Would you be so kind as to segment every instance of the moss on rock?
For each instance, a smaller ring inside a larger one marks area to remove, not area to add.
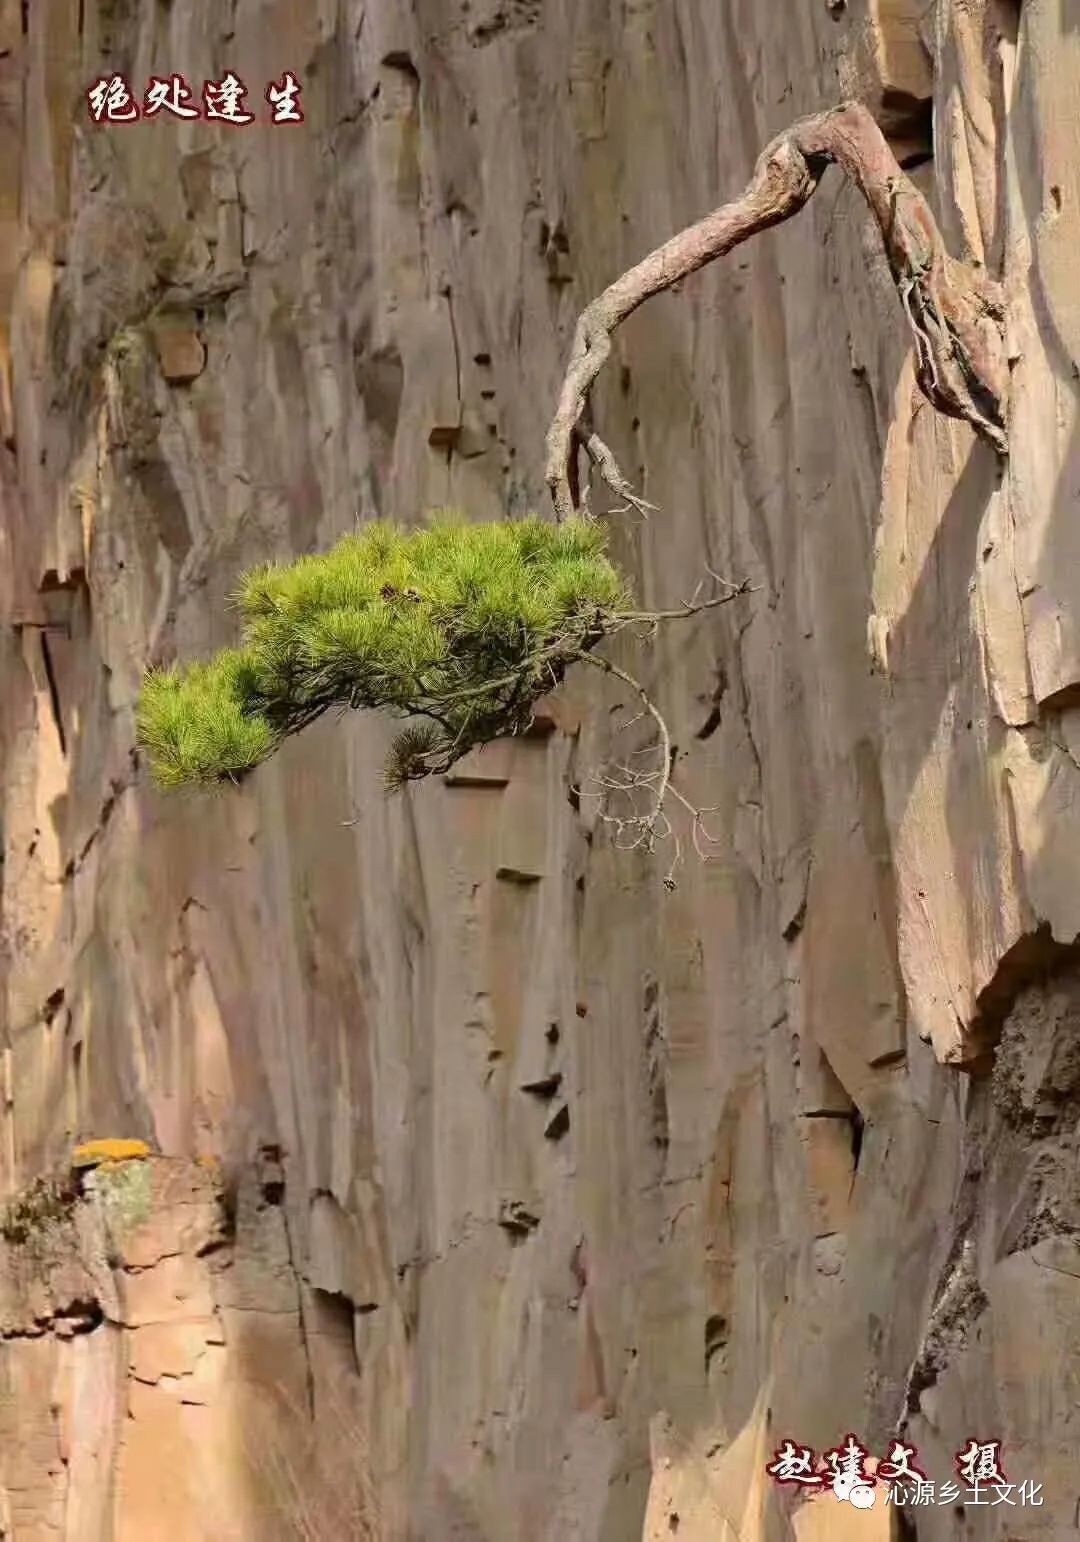
[[[0,1238],[12,1245],[25,1245],[51,1228],[64,1222],[69,1218],[77,1198],[75,1191],[59,1178],[39,1177],[25,1189],[8,1201],[0,1215]]]
[[[106,1161],[99,1166],[95,1175],[94,1190],[99,1199],[108,1229],[114,1241],[120,1240],[123,1236],[149,1219],[152,1207],[152,1177],[149,1165],[143,1161]]]

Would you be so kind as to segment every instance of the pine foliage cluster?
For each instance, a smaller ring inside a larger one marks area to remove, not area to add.
[[[206,661],[148,671],[137,711],[138,736],[158,783],[169,787],[237,780],[276,750],[283,740],[333,708],[385,709],[408,722],[394,741],[385,773],[391,787],[446,769],[473,746],[526,727],[535,701],[558,684],[569,664],[596,645],[629,601],[623,579],[607,557],[603,527],[585,516],[550,525],[534,517],[478,525],[444,514],[425,527],[410,531],[388,522],[370,523],[322,554],[259,567],[244,576],[234,598],[242,618],[241,642]]]

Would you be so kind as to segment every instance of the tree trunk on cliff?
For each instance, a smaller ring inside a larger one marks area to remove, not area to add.
[[[798,121],[765,147],[745,193],[670,239],[621,276],[582,312],[576,327],[571,356],[547,440],[546,477],[558,521],[582,507],[582,495],[577,472],[577,449],[582,445],[612,490],[635,505],[641,505],[606,444],[587,424],[588,393],[610,353],[612,332],[641,304],[758,233],[795,215],[810,200],[827,165],[838,164],[860,189],[879,228],[896,287],[916,341],[919,385],[940,412],[966,421],[1002,455],[1006,451],[1005,410],[1007,379],[1003,332],[1004,306],[1001,288],[983,272],[952,258],[946,251],[929,204],[900,167],[872,115],[859,103],[850,103]]]

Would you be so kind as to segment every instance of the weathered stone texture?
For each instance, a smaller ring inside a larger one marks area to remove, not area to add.
[[[1003,1440],[1009,1476],[1044,1483],[1042,1508],[921,1512],[919,1538],[1057,1538],[1075,1534],[1080,1318],[1076,1062],[1080,846],[1080,388],[1080,29],[1062,0],[715,0],[235,0],[229,5],[0,0],[0,716],[3,782],[1,1171],[9,1194],[67,1165],[76,1141],[130,1136],[159,1152],[112,1202],[96,1189],[46,1258],[8,1243],[0,1270],[0,1522],[16,1539],[176,1538],[358,1537],[546,1542],[886,1535],[885,1515],[794,1504],[764,1478],[764,1461],[787,1435],[823,1450],[854,1429],[876,1448],[906,1429],[940,1480],[970,1435]],[[739,189],[768,137],[852,89],[869,101],[936,208],[952,250],[1005,280],[1013,381],[1008,465],[917,394],[905,321],[859,196],[832,171],[803,215],[643,308],[623,327],[594,405],[603,433],[662,514],[616,521],[615,548],[648,604],[679,602],[709,564],[757,586],[753,595],[659,639],[644,668],[670,719],[682,773],[719,842],[666,893],[662,864],[615,851],[588,798],[574,809],[566,788],[604,758],[632,704],[607,682],[570,680],[539,737],[483,750],[444,780],[388,802],[379,786],[386,727],[366,717],[318,725],[227,797],[159,795],[134,752],[133,708],[143,668],[231,640],[228,598],[245,564],[323,547],[361,518],[459,504],[481,519],[543,506],[542,442],[578,309],[646,249]],[[288,68],[303,84],[303,127],[89,123],[83,93],[98,74],[216,76],[243,75],[253,101]]]

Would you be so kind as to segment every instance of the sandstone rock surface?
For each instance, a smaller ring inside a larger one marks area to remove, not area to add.
[[[232,0],[226,5],[0,0],[0,745],[3,805],[0,1179],[15,1199],[91,1139],[141,1139],[153,1155],[98,1167],[40,1237],[0,1240],[0,1531],[24,1539],[372,1537],[389,1542],[601,1542],[885,1536],[886,1514],[794,1502],[764,1472],[782,1438],[825,1450],[855,1430],[876,1453],[901,1433],[940,1483],[970,1436],[1001,1439],[1009,1478],[1042,1483],[1042,1505],[917,1512],[919,1541],[1072,1537],[1080,1500],[1080,1051],[1080,271],[1080,28],[1062,0],[715,0]],[[685,783],[714,813],[715,859],[664,892],[663,865],[621,853],[571,783],[605,758],[630,707],[608,681],[568,681],[540,735],[485,750],[438,784],[383,798],[384,725],[365,716],[317,725],[228,797],[166,797],[152,789],[134,748],[133,709],[143,668],[232,640],[227,598],[245,565],[323,547],[361,518],[459,504],[481,519],[543,506],[542,441],[578,310],[642,253],[743,186],[759,147],[791,120],[854,91],[871,104],[934,206],[952,251],[1005,281],[1013,396],[1007,465],[917,394],[908,329],[858,194],[832,173],[800,218],[645,306],[621,331],[594,409],[622,464],[664,513],[616,523],[615,549],[647,604],[679,603],[708,563],[756,592],[658,640],[645,671],[669,718]],[[289,68],[303,85],[303,126],[89,122],[84,91],[99,75],[219,77],[231,67],[261,96]]]

